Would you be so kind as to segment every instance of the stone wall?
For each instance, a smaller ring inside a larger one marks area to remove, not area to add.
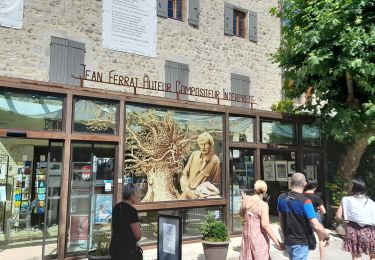
[[[269,54],[275,51],[280,41],[280,22],[275,18],[270,16],[269,12],[270,8],[277,5],[277,0],[225,0],[236,7],[257,12],[258,22],[258,43],[250,42],[248,38],[233,37],[224,35],[224,1],[218,0],[200,0],[200,23],[198,29],[191,27],[187,21],[179,21],[171,19],[157,18],[157,56],[152,58],[120,52],[103,48],[101,43],[102,25],[102,0],[39,0],[37,1],[25,1],[23,26],[22,30],[0,27],[0,76],[6,76],[44,81],[49,81],[50,46],[51,36],[59,37],[85,43],[86,47],[85,62],[89,69],[107,72],[114,69],[120,73],[141,78],[147,73],[153,80],[165,81],[164,66],[166,60],[189,64],[189,86],[197,88],[208,88],[222,91],[224,87],[230,91],[230,74],[235,73],[250,76],[251,86],[250,94],[254,96],[257,103],[256,109],[270,110],[270,106],[281,99],[281,69],[269,61]],[[94,87],[126,91],[117,86],[85,82],[85,87]],[[204,102],[217,102],[213,100],[190,97],[188,99]],[[163,95],[162,92],[145,94]]]

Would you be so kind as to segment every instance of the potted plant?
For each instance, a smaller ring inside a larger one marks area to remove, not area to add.
[[[88,259],[91,260],[104,260],[111,259],[111,257],[109,253],[109,249],[111,237],[110,233],[98,233],[93,236],[93,242],[94,250],[89,251],[88,255]]]
[[[205,256],[207,260],[225,260],[228,252],[228,248],[230,241],[229,239],[227,226],[221,221],[216,221],[214,211],[208,211],[205,217],[201,227],[202,237],[202,243]]]

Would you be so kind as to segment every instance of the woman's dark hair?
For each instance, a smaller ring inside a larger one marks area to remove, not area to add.
[[[135,193],[135,187],[132,183],[128,183],[123,186],[122,195],[122,199],[125,200],[126,200],[130,199],[131,195],[134,195]]]
[[[363,180],[359,179],[353,179],[351,183],[352,185],[351,194],[354,195],[365,195],[366,193],[366,186]]]
[[[314,189],[318,187],[318,182],[315,180],[309,179],[311,180],[307,180],[307,183],[305,187],[305,190],[309,190]]]

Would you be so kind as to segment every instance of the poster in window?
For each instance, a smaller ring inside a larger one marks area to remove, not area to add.
[[[162,108],[127,105],[126,147],[131,147],[125,153],[125,170],[127,174],[126,178],[131,177],[132,182],[137,186],[143,202],[165,201],[173,200],[209,199],[221,197],[221,180],[223,148],[223,119],[221,115],[216,114],[178,110],[167,110]],[[195,178],[199,179],[198,183],[191,182]],[[152,182],[147,181],[152,178]]]
[[[313,166],[315,165],[306,165],[305,172],[306,180],[317,180],[316,171],[316,167]]]
[[[275,161],[276,176],[276,180],[279,181],[283,181],[287,182],[288,181],[287,168],[287,161]]]
[[[88,219],[89,219],[87,215],[71,215],[70,222],[70,227],[69,238],[70,243],[77,243],[81,240],[86,241],[88,238]]]
[[[62,169],[62,163],[60,162],[52,162],[50,163],[49,164],[49,175],[61,175]]]
[[[273,161],[263,161],[263,165],[264,181],[275,181],[275,162]]]
[[[112,194],[96,194],[95,213],[95,224],[107,224],[111,222],[112,216]]]
[[[293,175],[296,171],[296,165],[294,161],[289,161],[287,162],[288,168],[288,176],[289,176]]]

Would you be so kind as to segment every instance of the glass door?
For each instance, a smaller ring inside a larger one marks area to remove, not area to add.
[[[44,211],[43,232],[42,259],[57,259],[58,252],[57,251],[58,247],[57,246],[59,227],[58,225],[59,219],[61,180],[63,172],[63,141],[49,141],[48,152],[46,163],[42,162],[42,161],[37,163],[36,174],[36,185],[34,202],[36,199],[36,211]]]
[[[249,195],[253,189],[255,175],[254,166],[254,151],[249,149],[230,149],[230,177],[231,181],[230,186],[230,208],[232,232],[238,232],[243,230],[241,218],[239,214],[240,207],[242,200],[241,193],[242,191]]]
[[[112,214],[113,190],[113,181],[115,166],[116,145],[112,144],[88,143],[72,143],[72,150],[71,176],[70,187],[70,202],[68,210],[68,228],[67,251],[68,255],[92,249],[95,245],[91,242],[96,234],[110,231],[110,226]]]

